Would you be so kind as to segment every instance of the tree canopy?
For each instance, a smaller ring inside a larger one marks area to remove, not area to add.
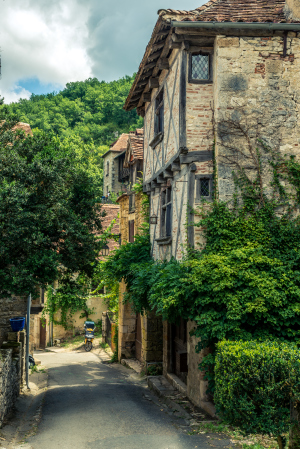
[[[109,144],[116,140],[117,133],[127,132],[143,125],[143,119],[139,118],[135,110],[126,113],[123,107],[135,76],[126,76],[116,81],[108,82],[100,81],[96,78],[90,78],[84,81],[72,82],[68,83],[63,91],[40,95],[32,94],[29,100],[23,99],[9,105],[9,110],[19,116],[21,121],[29,123],[33,129],[37,128],[46,131],[52,131],[61,138],[77,135],[81,137],[84,143],[94,142],[96,146]]]
[[[91,274],[91,265],[96,261],[101,244],[98,240],[97,234],[101,233],[101,215],[98,202],[99,188],[93,166],[85,156],[84,149],[74,137],[67,139],[62,143],[52,132],[36,131],[32,136],[14,128],[19,120],[17,116],[11,114],[8,107],[1,105],[0,110],[0,237],[0,293],[4,295],[9,293],[22,294],[33,292],[36,286],[49,284],[58,278],[63,266],[64,272],[81,272]]]

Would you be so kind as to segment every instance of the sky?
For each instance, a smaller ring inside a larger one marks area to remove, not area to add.
[[[158,16],[156,11],[167,8],[191,10],[201,6],[204,0],[154,0],[150,1],[140,0],[0,0],[0,47],[1,63],[0,96],[5,98],[5,103],[16,101],[20,98],[29,98],[31,93],[38,94],[62,90],[67,82],[84,80],[90,77],[96,77],[100,80],[110,81],[137,71]]]

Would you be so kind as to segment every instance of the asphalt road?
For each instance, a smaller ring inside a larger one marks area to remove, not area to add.
[[[34,449],[93,449],[189,449],[228,448],[233,446],[228,440],[210,437],[206,435],[187,435],[180,426],[182,419],[172,417],[170,412],[151,401],[151,393],[144,382],[140,381],[138,376],[132,374],[131,370],[119,365],[109,365],[102,363],[95,354],[83,352],[68,353],[43,352],[38,357],[44,366],[48,367],[49,377],[49,387],[46,393],[43,406],[42,417],[36,435],[31,437],[27,440],[28,446]]]

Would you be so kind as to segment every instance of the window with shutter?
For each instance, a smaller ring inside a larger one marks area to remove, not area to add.
[[[172,230],[172,212],[171,191],[171,187],[167,187],[162,193],[161,204],[161,237],[167,237],[171,236]]]

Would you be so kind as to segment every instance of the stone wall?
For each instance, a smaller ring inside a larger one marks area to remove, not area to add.
[[[122,191],[122,184],[118,180],[118,160],[113,159],[119,154],[116,152],[109,151],[103,158],[103,195],[107,197],[107,192],[113,193],[117,194]],[[109,170],[107,174],[107,162],[109,162]]]
[[[299,72],[300,68],[300,43],[299,34],[288,32],[286,56],[283,55],[284,43],[284,36],[276,35],[269,37],[217,37],[215,48],[214,86],[215,92],[215,115],[217,123],[230,119],[238,121],[250,129],[249,133],[253,143],[257,135],[267,143],[271,148],[281,150],[283,154],[299,154],[300,132],[299,102],[300,98]],[[216,138],[216,153],[218,164],[218,180],[219,196],[221,200],[229,200],[233,193],[233,186],[231,171],[222,161],[222,156],[227,153],[219,138]],[[247,141],[241,137],[235,139],[234,146],[247,151]]]
[[[187,326],[187,339],[188,361],[188,367],[187,388],[188,396],[192,401],[195,405],[202,406],[202,401],[206,402],[211,399],[206,393],[208,386],[208,382],[204,378],[205,373],[199,370],[199,364],[202,360],[204,356],[208,354],[208,350],[203,350],[199,353],[196,353],[196,347],[199,341],[195,337],[190,335],[190,332],[195,328],[195,323],[191,321],[188,321]]]
[[[27,298],[25,297],[12,296],[8,298],[0,298],[0,312],[1,310],[0,319],[0,347],[3,342],[6,338],[7,333],[11,331],[11,328],[9,319],[17,316],[21,316],[26,317],[27,309]]]
[[[157,316],[153,311],[141,316],[142,349],[141,352],[142,352],[141,357],[143,363],[150,362],[158,362],[162,361],[163,353],[163,346],[162,342],[163,336],[163,325],[161,316]]]
[[[19,394],[22,384],[24,369],[24,339],[22,338],[23,341],[9,341],[3,344],[0,350],[0,427],[2,426],[4,418],[10,413]],[[14,333],[16,337],[19,334]]]

